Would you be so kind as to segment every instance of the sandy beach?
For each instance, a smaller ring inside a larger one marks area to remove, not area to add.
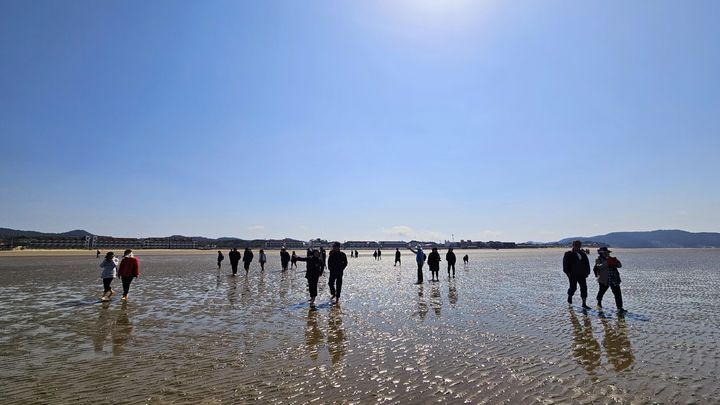
[[[0,370],[0,386],[4,403],[242,403],[253,401],[264,403],[533,403],[714,403],[720,395],[716,381],[720,367],[720,317],[717,313],[720,253],[716,250],[617,250],[622,262],[623,292],[629,314],[620,317],[615,311],[611,293],[605,296],[605,311],[579,309],[579,298],[572,307],[565,302],[566,280],[560,269],[561,250],[527,250],[523,251],[470,251],[470,266],[457,265],[457,278],[449,280],[442,262],[439,282],[416,286],[413,256],[404,251],[402,267],[395,267],[389,250],[376,262],[368,251],[349,261],[340,305],[331,305],[323,275],[317,311],[308,308],[304,268],[281,273],[277,251],[268,252],[269,261],[263,273],[255,261],[248,276],[230,277],[229,263],[217,270],[213,251],[137,252],[141,262],[141,277],[133,282],[129,302],[100,303],[101,284],[94,252],[0,255],[0,351],[4,365]],[[592,278],[588,280],[591,304],[598,287]]]

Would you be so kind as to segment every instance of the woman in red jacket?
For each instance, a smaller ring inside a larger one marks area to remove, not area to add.
[[[118,274],[121,278],[123,287],[123,293],[122,300],[127,301],[130,284],[135,277],[139,277],[139,261],[133,254],[131,248],[124,251],[123,257],[118,270]]]

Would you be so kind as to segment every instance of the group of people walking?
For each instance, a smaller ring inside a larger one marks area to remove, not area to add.
[[[306,257],[299,257],[294,250],[290,255],[284,247],[280,250],[281,271],[287,271],[289,265],[297,269],[297,261],[306,262],[306,277],[312,306],[317,296],[319,279],[327,266],[330,273],[329,284],[331,299],[336,302],[340,299],[344,271],[348,264],[347,257],[340,249],[340,242],[333,242],[329,257],[323,248],[312,250],[308,248]],[[117,260],[113,252],[107,252],[104,259],[100,264],[103,289],[102,301],[108,301],[116,293],[111,287],[112,281],[117,277],[121,278],[123,290],[122,300],[127,301],[131,282],[140,275],[138,258],[134,257],[132,249],[126,249],[121,260]],[[568,278],[567,303],[572,304],[573,297],[579,285],[583,309],[591,308],[587,305],[588,290],[586,280],[591,272],[590,261],[586,250],[582,249],[582,241],[573,241],[571,250],[566,252],[563,257],[563,271]],[[596,296],[598,308],[602,308],[602,299],[609,288],[613,293],[618,312],[625,312],[620,285],[621,281],[618,269],[622,267],[621,261],[610,255],[611,251],[606,247],[602,247],[598,249],[598,255],[592,270],[600,286]],[[408,247],[415,255],[417,266],[417,284],[423,284],[423,268],[426,261],[431,273],[431,281],[439,281],[439,270],[441,258],[437,248],[433,247],[430,254],[426,255],[419,245],[415,249]],[[232,276],[237,276],[238,264],[242,261],[247,275],[254,255],[251,249],[245,248],[243,255],[234,247],[228,254],[232,269]],[[456,255],[451,247],[444,256],[447,263],[448,278],[455,278]],[[260,248],[258,260],[262,271],[267,260],[264,250]],[[394,267],[401,263],[401,251],[396,249]],[[219,269],[224,259],[222,252],[218,251],[217,264]],[[379,249],[373,255],[377,261],[381,254]],[[462,258],[465,265],[470,261],[467,254]],[[351,249],[351,257],[358,257],[358,252]]]
[[[130,287],[132,280],[140,276],[139,267],[139,261],[133,254],[131,249],[125,250],[121,261],[114,257],[114,252],[107,252],[104,259],[100,264],[104,290],[101,301],[109,301],[111,297],[115,295],[115,291],[111,287],[111,283],[115,278],[120,277],[122,282],[123,291],[121,300],[127,301]]]
[[[572,299],[579,284],[583,309],[591,308],[587,305],[588,292],[586,279],[590,275],[591,271],[590,263],[586,251],[582,249],[582,245],[581,241],[577,240],[572,242],[572,249],[564,254],[563,261],[563,271],[568,278],[569,286],[567,293],[567,300],[568,304],[572,304]],[[623,301],[620,286],[621,281],[618,269],[622,267],[621,263],[617,258],[610,256],[611,251],[606,247],[602,247],[597,250],[599,255],[595,262],[592,270],[599,284],[599,288],[596,298],[598,307],[602,309],[602,300],[605,293],[609,288],[613,293],[617,309],[621,313],[626,312],[623,306]]]

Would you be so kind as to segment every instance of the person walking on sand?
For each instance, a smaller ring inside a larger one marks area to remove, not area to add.
[[[252,252],[249,248],[245,248],[244,254],[242,259],[244,264],[244,268],[246,272],[246,276],[248,274],[249,270],[250,263],[251,263],[254,256]]]
[[[381,259],[382,252],[380,248],[377,251],[377,256],[378,260],[382,260]]]
[[[101,273],[101,277],[103,281],[104,292],[101,298],[102,301],[108,301],[114,294],[115,296],[115,291],[111,289],[111,283],[113,279],[117,277],[117,267],[119,263],[118,259],[114,257],[114,252],[107,252],[104,259],[101,263],[99,267],[103,269]]]
[[[224,259],[224,256],[221,251],[218,251],[217,262],[218,269],[222,268],[221,267],[221,264]]]
[[[291,268],[293,268],[297,269],[297,256],[295,251],[293,251],[291,257]]]
[[[466,267],[469,263],[469,255],[467,254],[463,256],[463,262]]]
[[[432,281],[439,281],[439,265],[441,260],[440,255],[437,250],[437,248],[433,248],[427,260],[429,268],[431,272]]]
[[[455,271],[456,257],[453,251],[453,248],[449,248],[447,253],[446,254],[446,258],[448,269],[448,278],[450,278],[450,271],[452,267],[452,278],[455,278]]]
[[[240,261],[242,256],[240,252],[239,251],[238,252],[236,247],[234,247],[228,255],[230,262],[232,270],[232,275],[235,276],[237,275],[238,265]]]
[[[597,306],[602,309],[602,299],[609,287],[613,292],[618,313],[623,313],[627,311],[624,309],[620,285],[621,281],[618,269],[623,266],[617,258],[610,256],[611,251],[606,247],[602,247],[597,250],[599,255],[595,263],[593,270],[595,276],[599,284],[599,290],[597,296]]]
[[[401,263],[401,253],[399,250],[399,248],[396,248],[395,257],[394,267]]]
[[[260,249],[259,252],[259,262],[261,267],[261,271],[264,271],[264,266],[267,261],[267,258],[265,254],[263,249]]]
[[[373,256],[376,261],[378,258],[378,254],[377,250],[374,250]]]
[[[341,294],[343,273],[348,264],[347,257],[344,252],[340,251],[340,242],[334,242],[328,258],[329,282],[328,282],[331,298],[338,302]]]
[[[281,264],[282,270],[283,272],[288,270],[288,264],[291,260],[290,256],[284,247],[282,247],[280,252]]]
[[[567,292],[568,297],[567,300],[568,304],[572,304],[572,297],[577,289],[577,285],[580,284],[580,293],[582,301],[582,308],[586,309],[589,308],[586,303],[587,295],[587,286],[586,279],[590,273],[590,266],[588,258],[584,250],[581,249],[582,245],[582,241],[576,240],[572,242],[572,250],[565,252],[563,259],[563,272],[567,275],[569,283],[569,288]]]
[[[118,275],[121,279],[123,287],[123,294],[121,299],[124,301],[128,301],[128,296],[130,285],[133,279],[139,277],[140,274],[139,269],[139,262],[130,249],[126,249],[124,252],[122,261],[120,263],[118,271]]]
[[[100,258],[99,257],[101,253],[100,250],[96,250],[96,258]]]
[[[356,250],[354,250],[355,256],[355,258],[358,258],[359,252]]]
[[[297,257],[297,261],[301,261],[306,262],[306,272],[305,277],[308,281],[308,288],[310,296],[310,303],[311,307],[315,307],[315,299],[317,295],[319,277],[323,274],[322,263],[319,250],[316,249],[311,252],[313,253],[305,258]]]
[[[321,256],[322,266],[323,272],[327,266],[327,255],[325,249],[322,247],[320,247],[320,252]]]
[[[421,247],[417,246],[416,249],[408,248],[410,250],[416,255],[417,271],[417,281],[415,284],[423,284],[423,268],[426,257]]]

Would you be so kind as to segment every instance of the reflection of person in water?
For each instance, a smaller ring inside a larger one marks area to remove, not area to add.
[[[600,365],[600,346],[593,334],[591,321],[587,314],[583,314],[582,325],[578,318],[573,308],[569,308],[569,312],[573,330],[573,355],[578,363],[590,374],[594,374],[594,370]]]
[[[453,306],[457,304],[457,297],[458,299],[456,286],[454,282],[450,282],[452,283],[448,283],[448,290],[449,288],[448,295],[450,304]]]
[[[341,311],[339,307],[335,306],[330,310],[328,320],[328,338],[327,336],[328,351],[331,358],[332,364],[337,364],[344,357],[346,349],[346,340],[345,331],[342,325]]]
[[[423,285],[421,284],[418,289],[418,294],[417,313],[420,317],[420,318],[424,320],[426,315],[428,311],[428,307],[426,302],[425,302],[423,289],[424,289]]]
[[[627,335],[627,331],[624,317],[619,316],[615,326],[611,325],[610,321],[605,318],[601,318],[604,331],[603,345],[609,361],[617,372],[623,371],[634,363],[634,356],[632,352],[631,343]]]
[[[305,340],[306,348],[311,359],[317,360],[318,354],[317,346],[323,341],[323,336],[322,332],[318,326],[318,319],[319,313],[311,309],[308,313],[307,324],[305,330]]]
[[[121,353],[122,348],[129,340],[133,327],[130,321],[127,308],[127,303],[123,303],[122,308],[118,313],[111,331],[113,347],[113,355],[117,355]]]
[[[431,286],[431,298],[430,302],[431,306],[435,313],[436,317],[440,317],[441,313],[442,300],[439,286],[436,284]]]

